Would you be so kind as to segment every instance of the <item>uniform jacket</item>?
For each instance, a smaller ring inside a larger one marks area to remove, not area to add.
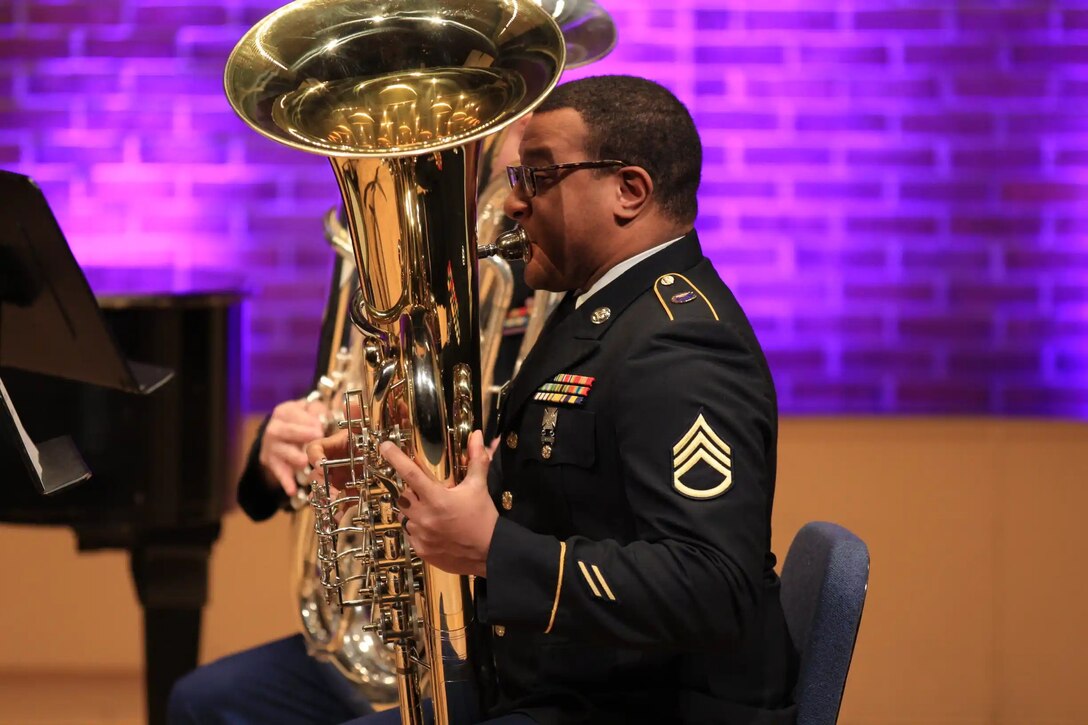
[[[501,442],[489,472],[489,488],[500,514],[489,551],[486,580],[478,581],[478,615],[485,624],[499,691],[493,714],[520,710],[547,722],[793,722],[791,694],[798,663],[781,611],[770,527],[776,472],[777,408],[773,383],[761,348],[742,309],[702,252],[693,232],[634,266],[574,310],[561,304],[503,396],[497,430]]]

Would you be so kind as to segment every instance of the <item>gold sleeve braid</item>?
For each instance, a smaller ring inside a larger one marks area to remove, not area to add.
[[[563,581],[566,545],[565,541],[560,541],[560,547],[557,582],[554,600],[548,625],[544,632],[545,634],[550,633],[554,625]]]

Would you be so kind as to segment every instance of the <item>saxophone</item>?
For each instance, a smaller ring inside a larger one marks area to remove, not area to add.
[[[479,644],[472,615],[470,580],[441,571],[416,558],[398,521],[399,482],[376,450],[381,442],[392,440],[436,479],[459,481],[465,473],[468,436],[482,421],[478,258],[475,219],[477,165],[481,140],[529,113],[553,88],[564,65],[566,50],[562,34],[553,17],[529,0],[299,0],[275,11],[244,34],[227,61],[224,86],[233,109],[255,130],[277,142],[330,159],[344,205],[358,285],[346,308],[360,339],[359,387],[346,391],[342,427],[347,429],[349,447],[346,459],[324,462],[310,490],[322,587],[341,608],[363,607],[372,616],[366,628],[390,649],[403,722],[423,722],[422,697],[429,687],[437,723],[471,721],[481,709],[480,683],[476,682],[475,651]],[[342,495],[327,485],[332,470],[344,470],[350,480]],[[516,240],[494,245],[504,255],[519,256]]]

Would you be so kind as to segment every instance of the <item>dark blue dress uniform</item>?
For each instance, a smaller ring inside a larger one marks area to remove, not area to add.
[[[492,664],[498,680],[498,700],[492,713],[524,711],[542,723],[591,722],[793,723],[792,691],[798,660],[785,625],[770,545],[777,444],[777,406],[773,383],[761,348],[742,309],[702,252],[693,232],[635,265],[573,310],[569,299],[556,311],[500,403],[499,448],[489,473],[489,488],[500,514],[487,561],[488,578],[477,583],[478,614],[489,629]]]

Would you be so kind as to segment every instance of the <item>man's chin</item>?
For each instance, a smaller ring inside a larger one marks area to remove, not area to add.
[[[530,262],[524,269],[524,280],[526,285],[531,289],[535,291],[544,291],[555,292],[562,291],[554,279],[550,279],[539,267]]]

